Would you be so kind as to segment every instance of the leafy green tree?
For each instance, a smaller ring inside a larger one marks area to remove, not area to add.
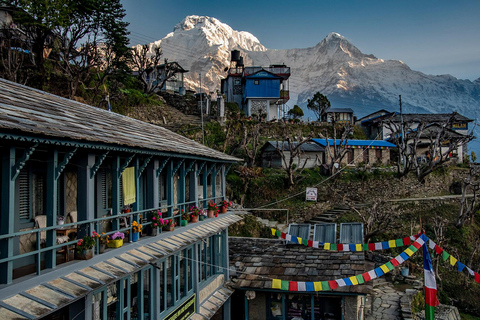
[[[312,110],[317,117],[317,120],[320,121],[322,117],[325,113],[328,108],[330,108],[331,104],[327,97],[319,92],[316,92],[312,99],[308,99],[307,109]]]
[[[303,111],[298,105],[294,105],[294,107],[288,111],[288,115],[294,118],[295,119],[300,118],[304,116],[304,112]]]

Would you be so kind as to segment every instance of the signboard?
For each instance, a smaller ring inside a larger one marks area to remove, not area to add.
[[[190,318],[195,312],[195,301],[196,295],[194,294],[187,300],[181,305],[167,316],[163,319],[166,320],[185,320]]]
[[[307,186],[306,191],[306,201],[317,201],[317,188],[308,188]]]
[[[468,123],[464,122],[466,123],[453,123],[452,125],[452,129],[455,130],[468,130]]]

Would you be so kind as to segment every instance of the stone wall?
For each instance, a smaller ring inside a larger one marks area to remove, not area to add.
[[[344,320],[358,320],[363,319],[364,305],[364,301],[365,297],[363,296],[346,296],[344,297],[344,301],[343,316]]]
[[[256,291],[254,296],[256,297],[251,300],[249,300],[249,319],[252,320],[263,320],[265,319],[266,311],[266,297],[265,293],[260,292]]]

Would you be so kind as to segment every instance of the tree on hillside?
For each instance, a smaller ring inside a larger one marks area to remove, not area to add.
[[[441,123],[436,123],[423,121],[413,121],[395,122],[392,118],[385,121],[386,126],[391,133],[390,138],[392,142],[396,145],[399,155],[397,162],[397,172],[399,178],[405,176],[410,172],[415,172],[418,180],[423,183],[426,177],[434,170],[450,160],[454,152],[461,146],[465,145],[474,138],[472,133],[465,135],[457,133],[450,129],[457,113],[452,113],[448,119]],[[418,146],[427,144],[427,149],[420,154],[421,148]]]
[[[303,111],[298,105],[294,105],[294,107],[288,111],[288,115],[296,119],[300,118],[304,116],[304,112]]]
[[[241,120],[242,128],[242,138],[241,147],[245,153],[247,157],[247,167],[254,167],[256,162],[256,158],[260,147],[260,138],[262,135],[262,123],[256,120]]]
[[[332,123],[333,133],[330,139],[329,132],[325,129],[321,137],[326,140],[325,153],[325,163],[323,165],[326,170],[328,175],[333,175],[339,170],[341,162],[347,154],[353,150],[347,148],[347,144],[348,140],[351,135],[353,130],[352,126],[348,123],[344,124],[338,124],[336,118],[332,118]]]
[[[480,189],[480,165],[475,164],[471,162],[469,170],[469,174],[465,178],[462,183],[462,194],[459,211],[456,222],[456,227],[461,227],[465,225],[465,223],[469,221],[472,222],[474,215],[480,208],[480,203],[478,203],[477,194]],[[467,192],[473,192],[473,198],[467,198]]]
[[[310,158],[304,156],[305,152],[302,150],[305,144],[312,141],[312,136],[304,137],[295,137],[290,130],[291,126],[288,126],[282,123],[282,129],[280,135],[276,137],[277,141],[273,143],[275,148],[279,153],[282,160],[282,166],[287,175],[288,186],[290,187],[294,186],[299,177],[303,171],[309,159]]]
[[[330,108],[331,104],[327,97],[319,92],[316,92],[312,99],[308,99],[307,108],[312,111],[313,111],[316,116],[317,116],[317,120],[320,121],[322,117],[325,113],[328,108]]]

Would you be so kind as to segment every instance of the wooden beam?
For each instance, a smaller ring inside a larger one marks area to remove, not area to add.
[[[34,145],[25,149],[24,152],[23,156],[17,161],[12,169],[11,174],[11,175],[13,182],[17,178],[21,170],[25,165],[28,160],[35,150],[39,143],[35,143]]]
[[[193,160],[186,169],[185,171],[186,173],[192,170],[193,165],[196,163],[196,160]]]
[[[228,173],[233,164],[234,163],[230,163],[228,167],[226,167],[225,171],[225,175],[226,177]]]
[[[122,164],[118,173],[118,177],[120,177],[123,172],[128,166],[136,154],[137,153],[133,153],[130,157],[126,159],[124,164],[123,165]]]
[[[198,168],[196,174],[198,178],[203,168],[206,164],[205,160]]]
[[[61,174],[77,150],[78,148],[73,149],[73,150],[66,153],[63,160],[55,169],[55,179],[58,180]]]
[[[101,165],[107,156],[109,152],[108,150],[107,152],[103,153],[95,163],[90,172],[91,176],[92,179],[98,171]]]
[[[181,159],[183,160],[179,160],[181,161],[175,166],[173,170],[172,175],[175,175],[178,170],[185,160],[186,159]]]
[[[149,162],[150,162],[153,157],[154,156],[150,156],[144,160],[143,164],[139,167],[138,172],[138,176],[140,177],[147,166]]]
[[[158,178],[163,170],[167,163],[170,159],[170,157],[169,157],[165,159],[164,159],[157,170],[156,169],[156,174],[157,178]]]

